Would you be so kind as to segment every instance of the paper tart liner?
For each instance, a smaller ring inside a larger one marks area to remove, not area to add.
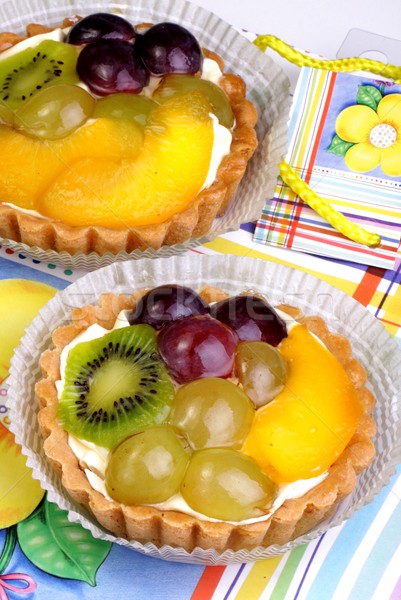
[[[8,403],[12,430],[21,446],[34,475],[48,492],[48,499],[69,511],[69,519],[80,523],[96,537],[118,543],[151,556],[173,561],[206,564],[228,564],[262,559],[280,554],[298,545],[312,540],[328,529],[351,517],[355,511],[371,501],[388,481],[401,457],[401,407],[399,400],[401,389],[401,350],[383,326],[363,307],[347,295],[312,276],[290,268],[258,259],[230,256],[185,255],[154,260],[150,259],[117,263],[87,275],[57,294],[40,312],[29,327],[13,357],[10,371]],[[375,439],[376,455],[370,466],[358,476],[355,490],[338,505],[334,514],[309,532],[282,546],[256,547],[251,550],[223,551],[196,549],[191,552],[168,546],[157,547],[151,543],[128,542],[111,534],[101,527],[88,512],[70,499],[43,452],[43,440],[37,424],[38,403],[34,393],[35,383],[41,378],[39,359],[42,353],[51,346],[51,335],[55,328],[70,322],[72,308],[97,303],[101,293],[108,291],[130,295],[136,290],[169,282],[188,285],[200,290],[205,283],[233,294],[251,290],[267,295],[272,304],[296,305],[307,315],[317,315],[323,318],[331,331],[345,335],[351,344],[354,355],[366,369],[370,388],[376,399],[373,416],[376,422],[378,431]]]
[[[17,251],[23,252],[41,260],[48,260],[70,267],[92,270],[115,262],[132,258],[170,256],[184,251],[211,240],[220,234],[238,229],[241,223],[258,219],[267,197],[273,196],[278,171],[278,166],[286,152],[287,140],[287,124],[290,106],[289,81],[282,71],[275,63],[232,27],[211,12],[183,0],[163,2],[158,0],[139,0],[134,3],[115,3],[105,0],[83,4],[74,0],[68,3],[59,2],[55,5],[49,0],[17,1],[0,5],[0,15],[3,31],[24,32],[27,24],[33,22],[54,26],[60,23],[67,16],[95,12],[112,12],[122,15],[135,24],[143,22],[174,21],[190,28],[203,47],[216,51],[225,61],[225,71],[238,74],[245,81],[247,88],[247,97],[256,106],[259,117],[256,129],[259,145],[248,165],[247,170],[225,214],[215,219],[207,234],[195,237],[183,243],[163,246],[158,250],[149,249],[130,252],[108,253],[101,255],[94,252],[87,254],[81,252],[72,255],[64,251],[44,250],[37,246],[32,246],[10,239],[3,238],[0,242]]]

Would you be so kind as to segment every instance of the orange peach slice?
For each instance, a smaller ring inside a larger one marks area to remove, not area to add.
[[[296,325],[291,330],[288,336],[281,342],[280,351],[288,363],[289,375],[283,391],[279,393],[273,401],[257,411],[249,435],[244,444],[244,452],[253,457],[266,472],[278,483],[310,478],[321,474],[332,465],[342,452],[355,432],[362,413],[362,408],[355,390],[344,368],[322,343],[311,334],[304,325]]]
[[[87,124],[65,138],[53,141],[31,138],[6,126],[0,126],[0,202],[9,202],[26,209],[34,209],[35,201],[58,175],[67,171],[76,161],[86,157],[116,160],[134,157],[142,147],[143,135],[139,127],[132,122],[101,118]]]
[[[35,208],[42,214],[75,226],[98,225],[117,229],[159,223],[184,210],[199,192],[208,173],[214,138],[210,104],[200,91],[175,96],[152,111],[149,124],[145,129],[144,142],[141,151],[134,160],[125,160],[120,163],[89,159],[77,161],[70,170],[60,176],[37,203]]]

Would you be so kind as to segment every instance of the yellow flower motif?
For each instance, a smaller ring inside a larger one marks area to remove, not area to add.
[[[354,144],[347,151],[344,158],[347,165],[351,170],[358,172],[367,172],[380,165],[385,174],[396,177],[401,175],[401,94],[394,93],[384,96],[377,106],[377,112],[365,105],[354,105],[346,108],[339,114],[335,125],[336,133],[341,139]]]

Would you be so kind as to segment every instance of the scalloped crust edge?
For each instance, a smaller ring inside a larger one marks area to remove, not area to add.
[[[95,252],[102,255],[108,252],[115,254],[122,251],[130,252],[150,248],[157,250],[164,246],[172,246],[186,241],[192,238],[200,238],[209,232],[215,218],[224,214],[245,172],[248,162],[258,145],[255,128],[258,117],[255,106],[245,97],[246,85],[242,78],[237,75],[224,72],[224,63],[220,57],[213,52],[203,49],[204,55],[217,61],[223,72],[219,84],[228,97],[235,116],[235,125],[229,154],[224,157],[217,171],[216,178],[210,187],[200,192],[184,211],[176,214],[161,224],[118,230],[93,226],[83,228],[70,226],[61,222],[24,213],[17,208],[0,203],[0,238],[14,242],[20,242],[32,247],[39,247],[44,250],[53,250],[70,254]]]
[[[108,293],[101,296],[98,306],[86,306],[73,311],[71,324],[56,329],[53,334],[54,349],[45,350],[39,362],[44,377],[36,384],[35,389],[40,407],[38,421],[44,440],[44,451],[61,480],[64,487],[75,502],[87,509],[103,527],[119,537],[144,544],[150,542],[160,548],[165,545],[183,548],[190,553],[197,547],[219,551],[250,549],[284,544],[311,530],[333,513],[338,503],[354,490],[358,473],[369,466],[375,455],[373,440],[376,430],[375,423],[369,414],[374,406],[374,396],[365,386],[366,374],[362,366],[353,356],[349,342],[344,336],[330,332],[322,318],[314,316],[306,317],[296,308],[282,305],[278,307],[301,322],[305,322],[310,330],[317,335],[342,364],[353,382],[363,407],[363,414],[356,432],[343,453],[329,470],[329,474],[324,481],[300,498],[288,500],[266,521],[246,525],[204,521],[176,511],[163,511],[147,506],[124,506],[105,497],[93,489],[68,444],[68,433],[61,428],[56,419],[57,397],[55,382],[59,377],[59,359],[61,351],[78,333],[94,323],[98,323],[107,328],[111,328],[119,311],[134,306],[138,298],[145,291],[139,291],[129,298]],[[208,302],[225,296],[224,292],[205,286],[201,293]]]

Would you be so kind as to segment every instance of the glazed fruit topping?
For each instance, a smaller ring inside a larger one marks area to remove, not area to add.
[[[100,40],[85,46],[79,55],[77,63],[77,71],[81,80],[88,85],[92,92],[100,96],[122,92],[139,93],[148,84],[149,76],[135,46],[127,42],[118,40]]]
[[[25,135],[50,140],[66,137],[90,118],[109,118],[133,121],[143,129],[149,124],[150,115],[157,106],[170,100],[172,96],[186,95],[191,92],[201,95],[210,121],[210,112],[214,112],[221,124],[228,128],[233,127],[234,119],[230,103],[223,90],[213,83],[194,76],[202,67],[202,53],[198,42],[188,30],[173,23],[161,23],[149,28],[143,33],[137,33],[129,22],[115,14],[97,13],[84,18],[73,26],[67,36],[66,43],[49,39],[5,58],[0,65],[0,95],[3,102],[0,108],[0,124],[13,128]],[[160,78],[160,90],[149,87],[145,95],[138,95],[148,86],[151,73]],[[90,94],[77,85],[81,82],[88,86]],[[43,92],[49,87],[53,89],[47,93]],[[211,156],[205,156],[209,164]],[[200,114],[194,109],[194,116]]]
[[[155,25],[146,31],[142,37],[138,39],[137,43],[140,47],[142,59],[146,67],[152,75],[161,76],[170,73],[193,74],[197,73],[202,68],[202,53],[199,44],[194,36],[186,29],[178,24],[165,22]]]
[[[188,74],[193,75],[201,70],[203,58],[202,51],[195,37],[185,27],[172,23],[160,23],[151,27],[143,34],[137,34],[129,22],[112,14],[99,13],[88,16],[77,23],[68,34],[67,43],[80,45],[86,44],[78,57],[77,72],[82,81],[87,84],[93,93],[102,96],[119,92],[140,93],[147,84],[150,75],[161,77],[170,73]]]
[[[305,325],[294,323],[287,334],[285,324],[260,296],[237,296],[212,306],[212,312],[226,321],[221,321],[208,314],[208,305],[193,289],[178,285],[166,284],[151,290],[138,299],[135,309],[126,315],[130,325],[113,331],[100,338],[76,345],[69,352],[65,374],[65,385],[58,407],[58,419],[68,432],[113,450],[104,476],[108,495],[123,504],[152,504],[163,502],[180,492],[190,508],[212,518],[237,521],[263,516],[270,509],[278,484],[314,477],[328,469],[343,451],[357,427],[362,409],[356,392],[345,370],[327,348],[309,332]],[[279,348],[259,339],[240,341],[241,336],[258,337],[269,336]]]
[[[117,329],[100,338],[78,344],[70,350],[65,372],[65,383],[58,407],[58,419],[65,429],[76,436],[111,449],[131,434],[153,425],[162,423],[167,416],[174,396],[174,388],[157,351],[157,343],[155,331],[149,325],[142,324],[136,326]]]
[[[76,71],[77,55],[77,49],[67,44],[51,40],[44,40],[34,47],[29,47],[0,61],[0,95],[1,103],[14,110],[26,102],[43,88],[61,84],[78,84],[78,77]]]
[[[158,106],[150,113],[148,125],[145,130],[139,154],[133,160],[111,161],[106,158],[77,160],[73,169],[67,169],[57,178],[51,177],[45,193],[36,200],[35,208],[42,215],[61,220],[65,223],[75,226],[97,225],[117,229],[160,223],[185,209],[199,192],[207,176],[214,139],[213,125],[209,115],[210,106],[205,96],[195,91],[182,95],[177,95]],[[135,125],[129,121],[119,121],[123,125]],[[87,129],[87,125],[77,132]]]
[[[134,121],[143,130],[148,123],[149,117],[152,111],[158,105],[153,100],[143,95],[136,95],[123,92],[109,95],[101,98],[96,102],[93,118],[107,118],[118,119],[128,121]]]
[[[241,295],[235,297],[229,298],[215,305],[211,309],[211,314],[217,319],[231,327],[237,334],[240,340],[245,341],[264,341],[276,347],[286,336],[287,332],[285,323],[279,316],[275,310],[265,300],[258,296],[252,295]]]
[[[177,321],[161,331],[158,337],[161,355],[173,377],[181,384],[196,379],[207,377],[220,377],[225,378],[230,376],[233,370],[235,350],[238,342],[238,337],[234,331],[219,321],[208,316],[197,316]]]
[[[231,128],[234,123],[234,114],[227,96],[220,87],[210,81],[189,75],[180,75],[173,74],[164,76],[153,94],[153,98],[158,102],[162,102],[167,99],[177,94],[195,90],[198,90],[204,93],[210,104],[213,112],[224,127]]]
[[[96,104],[95,98],[79,86],[63,84],[57,86],[47,87],[40,91],[18,109],[15,113],[15,126],[25,133],[34,137],[52,140],[62,138],[76,130],[81,125],[92,115]]]
[[[269,477],[263,473],[255,461],[239,452],[228,448],[211,448],[195,452],[190,461],[181,488],[181,493],[190,507],[206,515],[217,519],[235,521],[261,516],[273,498],[275,491],[275,486]]]
[[[309,332],[305,325],[297,324],[283,341],[280,347],[280,352],[290,366],[286,386],[273,400],[256,412],[250,433],[244,444],[244,452],[253,457],[264,470],[277,482],[286,482],[313,477],[321,474],[332,465],[342,452],[356,430],[362,410],[358,395],[342,365],[313,334]]]
[[[107,467],[105,481],[108,494],[113,498],[127,505],[147,503],[157,503],[166,500],[179,490],[189,459],[189,455],[172,427],[168,425],[162,425],[147,429],[126,439],[114,449]]]
[[[177,428],[188,440],[193,449],[201,449],[216,446],[239,447],[248,433],[254,416],[254,408],[247,395],[237,386],[232,382],[219,378],[211,377],[193,381],[180,387],[177,391],[169,418],[169,422]]]
[[[263,406],[273,399],[284,387],[287,377],[287,363],[276,348],[264,342],[254,341],[249,342],[241,342],[238,346],[235,357],[235,373],[242,385],[245,392],[251,399],[256,407]]]
[[[71,44],[77,45],[86,44],[102,39],[113,40],[118,40],[132,42],[135,40],[136,34],[132,25],[126,20],[116,15],[108,13],[95,13],[84,18],[76,23],[69,31],[66,41]]]
[[[209,305],[195,291],[187,287],[169,284],[154,288],[142,296],[138,301],[134,310],[127,315],[127,319],[131,325],[142,322],[151,325],[157,330],[178,320],[186,317],[207,314],[209,311]]]

